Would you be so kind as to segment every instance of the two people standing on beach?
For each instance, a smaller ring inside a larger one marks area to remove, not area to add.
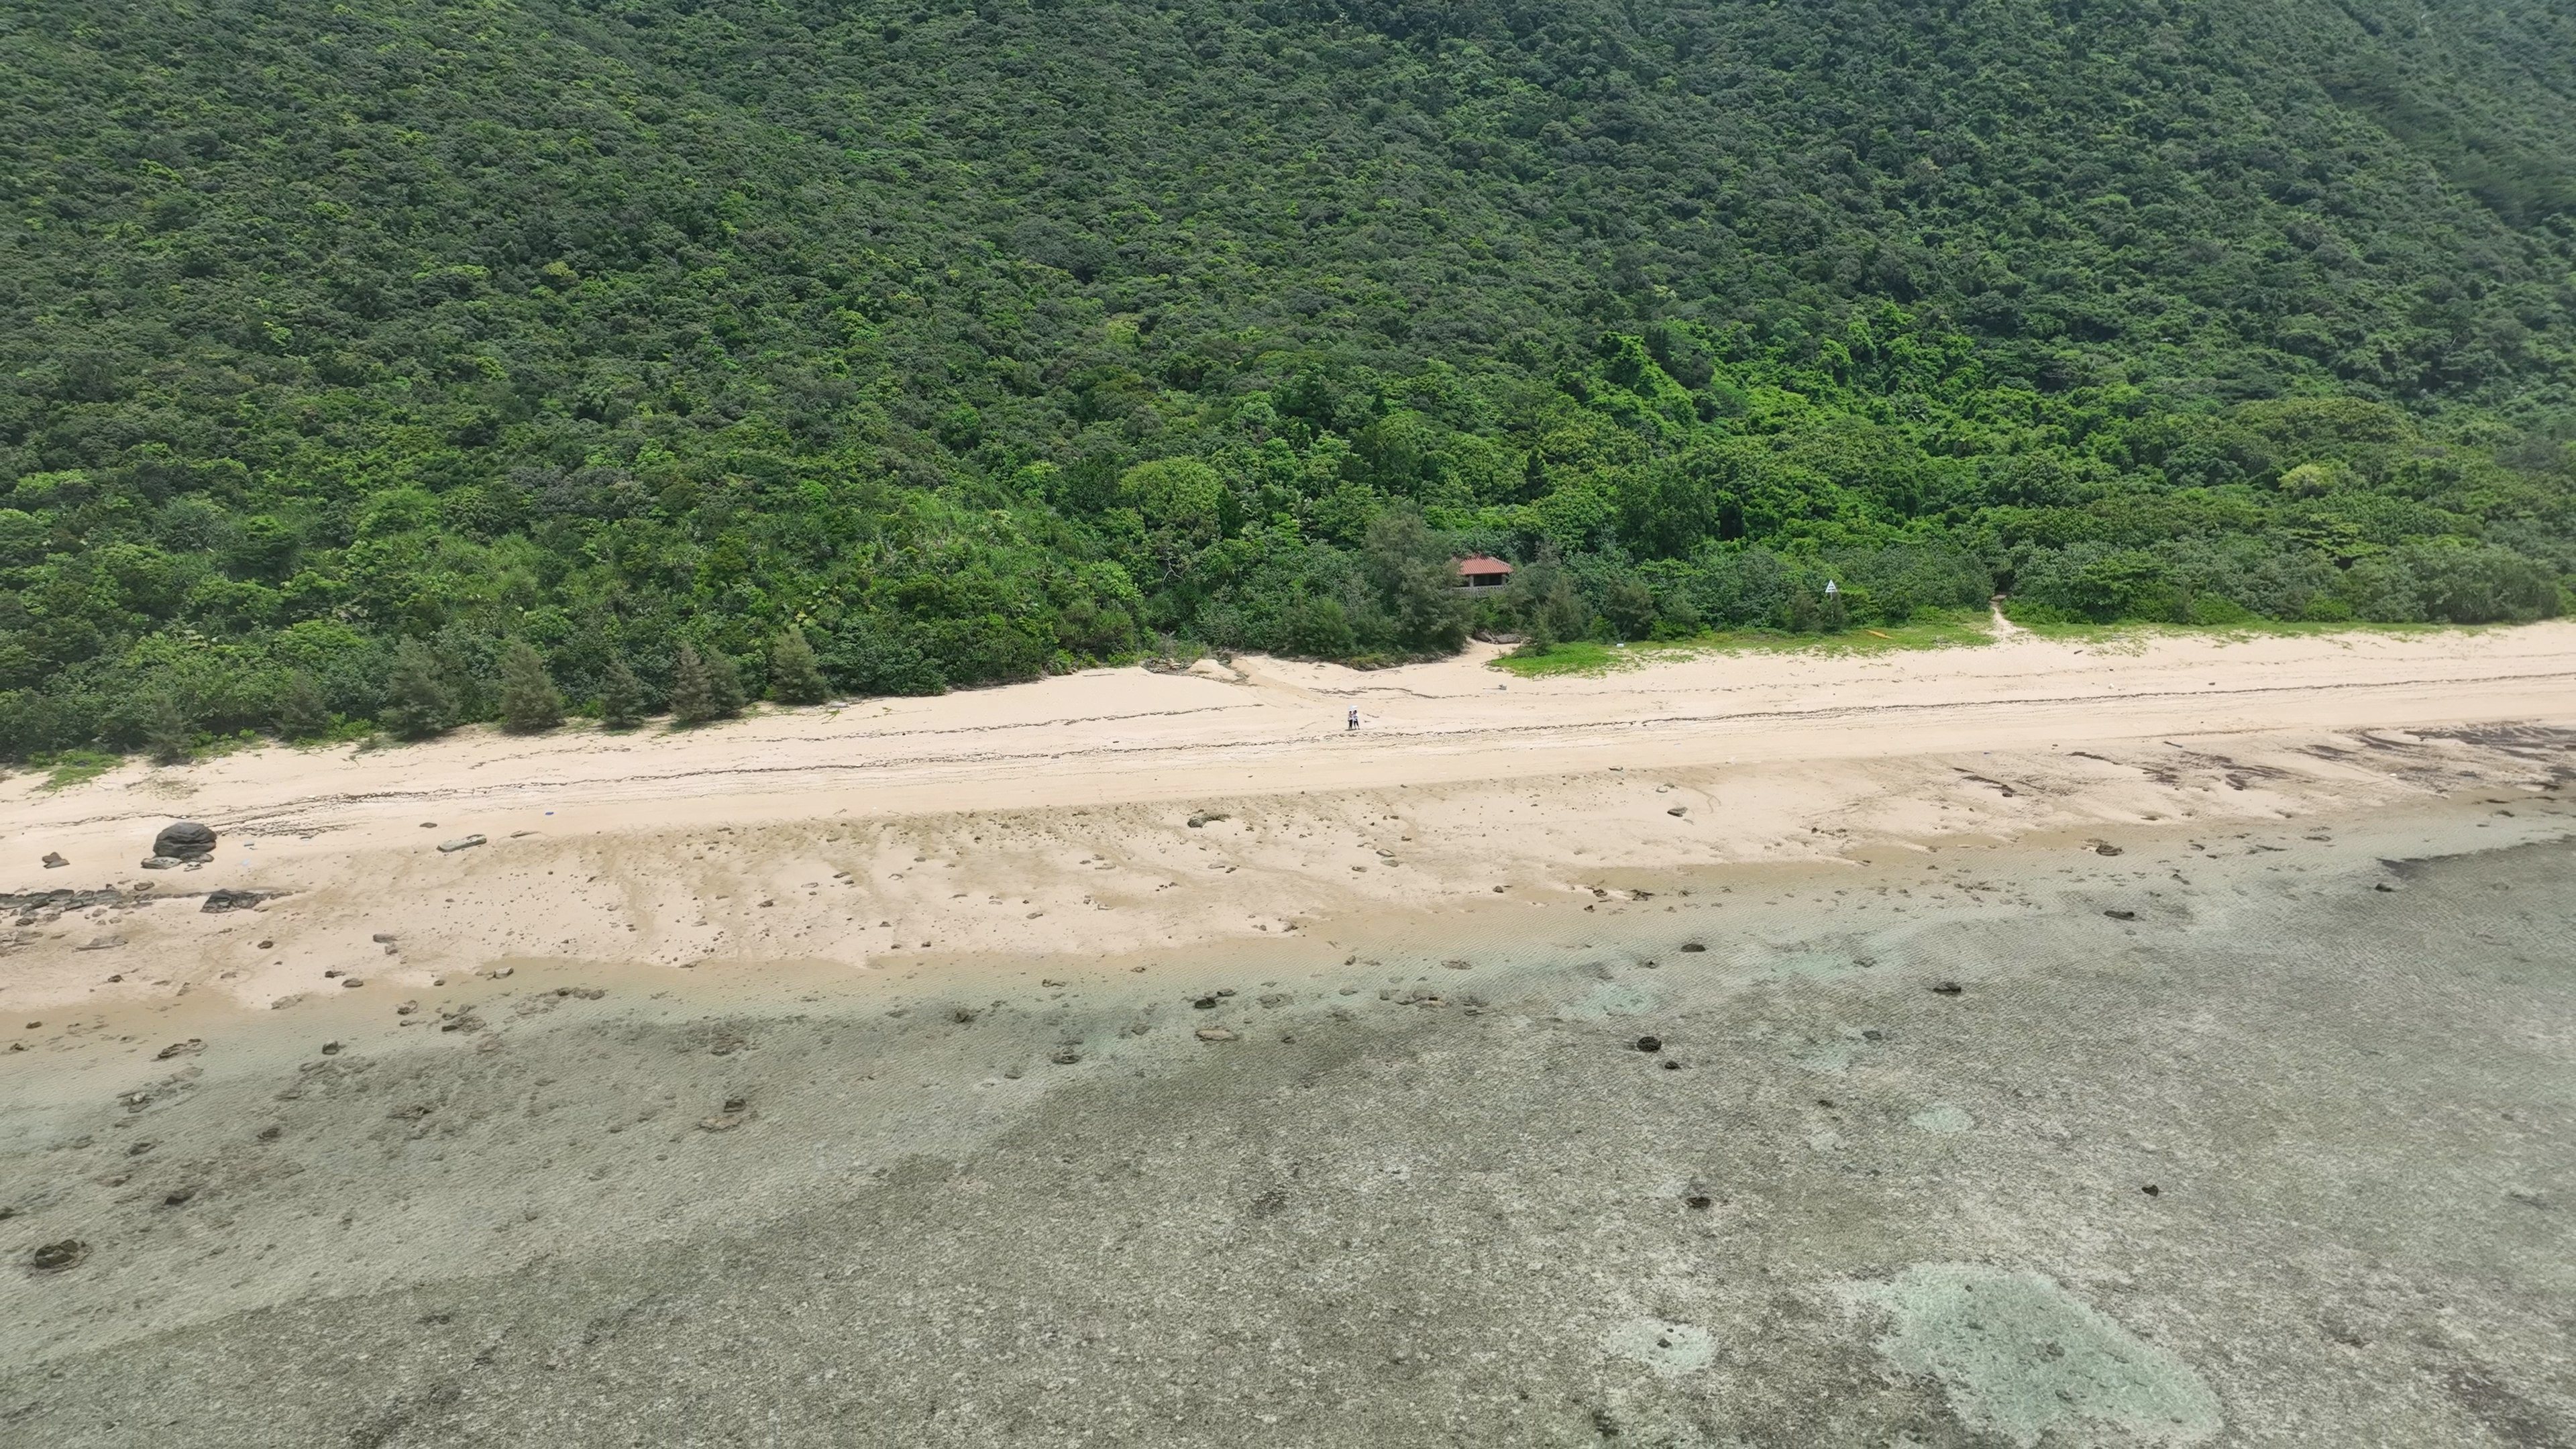
[[[1346,731],[1357,731],[1360,726],[1360,713],[1355,706],[1348,709]]]

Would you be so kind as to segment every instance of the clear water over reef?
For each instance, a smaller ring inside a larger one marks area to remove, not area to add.
[[[76,1267],[12,1270],[0,1444],[1288,1445],[2561,1443],[2576,1427],[2561,1362],[2576,1165],[2576,854],[2539,800],[2510,822],[2465,801],[2328,828],[2133,839],[2117,857],[2071,844],[1885,850],[1853,865],[1698,869],[1577,904],[1332,923],[1232,959],[1101,961],[1060,979],[1013,960],[893,984],[794,974],[730,986],[656,968],[549,964],[476,985],[478,1028],[323,1052],[329,1017],[222,1025],[274,1039],[158,1063],[143,1100],[63,1046],[44,1075],[13,1070],[0,1144],[12,1248],[77,1237]]]

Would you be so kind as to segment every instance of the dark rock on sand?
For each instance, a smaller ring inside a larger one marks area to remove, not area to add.
[[[66,1239],[37,1247],[30,1256],[27,1263],[34,1271],[47,1273],[68,1270],[85,1260],[89,1253],[88,1245],[78,1240]]]
[[[1658,1036],[1646,1035],[1636,1039],[1635,1046],[1638,1051],[1651,1054],[1660,1052],[1663,1047],[1663,1042]]]
[[[2132,921],[2137,918],[2137,914],[2134,910],[2122,909],[2107,909],[2102,913],[2113,920]]]
[[[1698,953],[1705,952],[1706,948],[1704,944],[1697,942],[1683,943],[1679,948],[1683,953]]]
[[[217,843],[217,835],[210,827],[195,821],[179,821],[166,827],[158,833],[153,844],[153,855],[185,861],[205,859],[211,855]]]
[[[47,852],[41,859],[42,866],[47,869],[61,868],[69,866],[68,859],[55,852]]]
[[[1937,983],[1929,988],[1933,993],[1948,996],[1956,996],[1962,994],[1963,988],[1958,982],[1945,980]]]
[[[252,907],[269,897],[270,893],[253,890],[235,889],[218,889],[208,893],[201,907],[201,913],[219,913]]]

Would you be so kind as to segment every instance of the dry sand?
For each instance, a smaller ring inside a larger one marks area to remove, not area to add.
[[[0,931],[0,1251],[0,1444],[2071,1443],[2565,1442],[2566,1204],[2576,1193],[2576,990],[2568,825],[2576,810],[2576,625],[2444,634],[2051,644],[1866,657],[1715,656],[1594,678],[1513,681],[1473,659],[1370,674],[1251,658],[1184,676],[1107,670],[978,694],[779,712],[694,734],[459,736],[404,750],[263,750],[52,791],[0,780],[10,888],[113,891],[82,907],[30,903]],[[224,833],[201,871],[133,869],[156,827],[184,815]],[[203,910],[213,888],[278,892],[252,909]],[[81,1261],[41,1271],[29,1255],[70,1240]]]
[[[149,885],[165,895],[225,888],[291,892],[259,918],[95,909],[18,942],[0,987],[7,1009],[211,988],[253,1005],[325,988],[332,968],[399,992],[509,956],[704,966],[794,960],[880,970],[985,953],[1127,952],[1272,935],[1359,909],[1429,906],[1492,890],[1563,893],[1629,869],[1698,862],[1832,858],[1850,839],[2083,828],[2155,818],[2268,818],[2421,794],[2384,760],[2336,761],[2316,740],[2337,731],[2576,719],[2576,623],[2511,630],[2065,645],[2015,633],[1994,647],[1869,656],[1717,655],[1600,677],[1516,681],[1487,666],[1492,649],[1445,663],[1371,673],[1248,657],[1181,675],[1114,669],[952,696],[778,712],[704,731],[510,738],[480,728],[407,749],[255,750],[170,771],[138,766],[56,793],[31,774],[0,782],[0,881],[16,891]],[[158,826],[179,815],[213,824],[225,847],[208,869],[152,875],[135,868]],[[435,847],[471,833],[490,843],[449,855]]]

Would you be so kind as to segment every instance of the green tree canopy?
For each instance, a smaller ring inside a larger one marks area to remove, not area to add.
[[[1859,624],[2010,598],[2033,617],[2507,619],[2560,610],[2576,558],[2576,116],[2564,99],[2576,28],[2564,5],[2132,1],[1920,13],[1874,1],[1217,0],[1203,7],[452,3],[65,0],[0,53],[0,755],[147,742],[142,700],[167,694],[193,731],[317,730],[332,718],[415,732],[505,713],[514,639],[571,698],[656,708],[687,641],[715,693],[742,660],[780,692],[776,640],[800,628],[828,691],[928,693],[1127,658],[1164,637],[1354,660],[1415,656],[1544,604],[1553,632],[1831,625],[1822,584]],[[1432,567],[1469,549],[1559,562],[1564,587],[1458,609]]]

